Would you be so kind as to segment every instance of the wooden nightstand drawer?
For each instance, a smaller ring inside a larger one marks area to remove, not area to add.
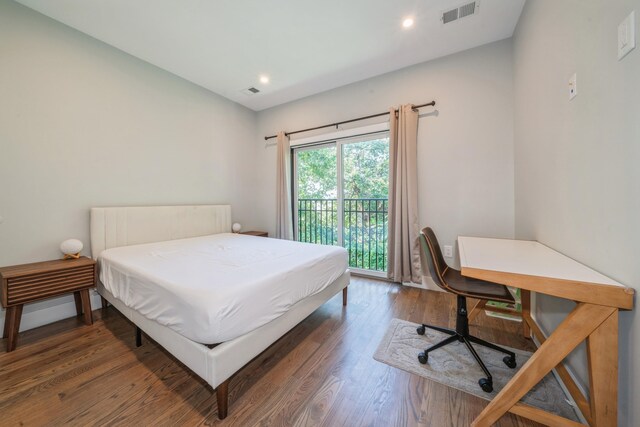
[[[21,304],[71,292],[95,286],[96,272],[96,264],[94,260],[84,257],[74,260],[55,260],[0,268],[1,302],[4,307]]]
[[[268,237],[268,232],[260,231],[245,231],[239,233],[245,235],[250,235],[260,237]]]
[[[27,275],[19,277],[7,279],[7,306],[26,303],[62,294],[67,293],[94,286],[95,280],[95,275],[94,266],[90,265],[70,270],[65,270],[40,274]]]

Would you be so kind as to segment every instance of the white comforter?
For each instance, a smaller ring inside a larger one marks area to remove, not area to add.
[[[348,257],[345,248],[318,245],[267,238],[225,233],[201,237],[107,249],[99,257],[101,283],[117,298],[127,306],[194,341],[209,344],[227,341],[256,329],[288,311],[295,303],[322,290],[345,272],[348,267]]]

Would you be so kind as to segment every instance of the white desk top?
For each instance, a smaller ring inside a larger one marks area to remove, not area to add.
[[[572,259],[536,241],[466,237],[458,237],[461,267],[482,270],[503,272],[507,273],[598,284],[624,287],[625,286]]]

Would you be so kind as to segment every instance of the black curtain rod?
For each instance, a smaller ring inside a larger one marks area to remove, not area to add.
[[[289,136],[295,134],[316,130],[328,127],[336,127],[340,125],[373,118],[379,117],[390,114],[390,112],[385,112],[383,113],[375,114],[344,121],[334,123],[301,130],[294,131],[290,132],[286,132],[285,135]],[[418,109],[427,106],[435,106],[435,100],[425,104],[417,105],[413,106],[414,109]],[[265,136],[264,139],[267,140],[278,137],[276,134],[271,136]]]

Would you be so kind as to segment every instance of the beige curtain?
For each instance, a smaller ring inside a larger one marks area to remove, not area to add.
[[[279,132],[277,136],[277,170],[276,213],[276,238],[289,240],[293,239],[291,202],[291,189],[290,187],[291,179],[290,164],[291,166],[290,155],[290,146],[289,137],[283,132]]]
[[[419,233],[417,202],[417,146],[418,112],[414,110],[412,105],[403,105],[398,110],[396,115],[395,109],[390,109],[390,148],[389,183],[389,225],[388,248],[388,277],[395,282],[410,282],[421,283],[418,239]]]

